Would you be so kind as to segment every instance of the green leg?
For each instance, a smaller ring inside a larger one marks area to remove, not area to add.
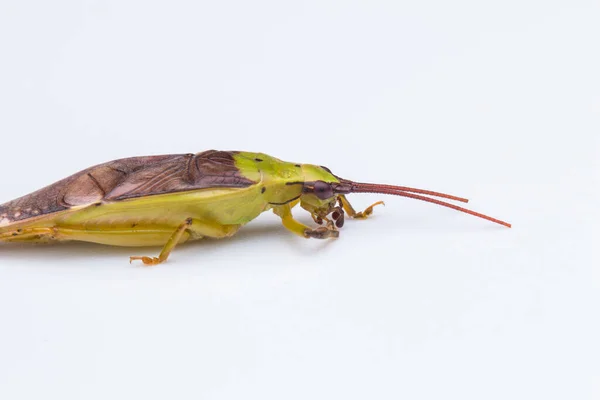
[[[199,239],[203,237],[222,238],[231,236],[239,229],[241,225],[224,225],[190,218],[174,229],[163,225],[149,224],[142,222],[133,226],[129,225],[105,227],[101,226],[90,228],[83,225],[20,228],[10,231],[0,233],[0,242],[18,242],[41,243],[68,241],[79,241],[97,243],[115,246],[149,246],[164,245],[163,250],[158,257],[131,257],[130,261],[140,260],[147,265],[155,265],[165,261],[177,244],[182,243],[190,239]]]
[[[326,227],[320,227],[313,229],[299,222],[293,218],[290,204],[275,206],[272,211],[282,219],[282,224],[290,231],[300,236],[307,238],[315,238],[322,239],[334,237],[339,237],[339,232],[330,224]]]
[[[171,236],[163,248],[161,252],[158,257],[136,256],[130,257],[130,263],[135,260],[141,260],[144,265],[150,266],[159,264],[167,260],[171,252],[179,242],[186,231],[192,224],[192,218],[188,218],[185,222],[180,225]]]
[[[222,225],[188,218],[185,222],[180,225],[173,233],[168,240],[158,257],[136,256],[130,257],[130,263],[135,260],[141,260],[144,265],[150,266],[159,264],[166,261],[172,251],[185,235],[194,239],[198,239],[204,237],[220,238],[232,236],[239,229],[240,225]]]

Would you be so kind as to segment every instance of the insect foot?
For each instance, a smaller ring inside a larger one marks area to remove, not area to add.
[[[357,219],[365,219],[369,217],[373,212],[373,208],[378,205],[384,205],[384,201],[378,201],[365,209],[364,211],[356,213],[356,214],[352,216],[352,218]]]
[[[335,230],[325,227],[318,227],[320,228],[312,229],[306,229],[304,232],[305,237],[310,238],[324,239],[329,238],[335,238],[339,237],[339,231]]]
[[[130,256],[130,263],[131,263],[135,260],[141,260],[145,266],[151,266],[160,264],[162,261],[157,257],[136,256],[132,256],[131,258]]]

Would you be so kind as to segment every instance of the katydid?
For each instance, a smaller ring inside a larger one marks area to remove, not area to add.
[[[377,202],[360,212],[356,212],[345,196],[352,193],[378,193],[407,197],[447,207],[509,227],[508,223],[428,196],[464,202],[468,199],[432,191],[400,186],[354,182],[334,175],[327,167],[286,162],[262,153],[210,150],[195,154],[163,155],[120,159],[91,167],[28,195],[0,205],[0,242],[31,242],[80,241],[119,246],[164,246],[158,257],[132,256],[129,261],[141,260],[144,265],[154,265],[164,262],[177,244],[203,238],[223,238],[232,236],[243,226],[265,211],[271,210],[281,218],[284,227],[303,238],[337,238],[346,213],[351,218],[364,219],[373,213],[373,207],[383,202]],[[319,227],[311,228],[297,221],[292,215],[292,208],[298,204],[310,214]]]

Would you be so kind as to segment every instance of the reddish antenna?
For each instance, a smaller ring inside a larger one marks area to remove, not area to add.
[[[381,184],[361,183],[342,180],[339,191],[345,193],[376,193],[394,195],[415,199],[443,206],[468,214],[499,224],[510,228],[511,224],[501,220],[470,210],[450,203],[425,196],[434,196],[467,203],[469,199],[443,193],[408,187]],[[351,188],[345,187],[347,184]]]

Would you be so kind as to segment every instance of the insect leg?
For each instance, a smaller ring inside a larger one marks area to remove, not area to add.
[[[288,204],[273,207],[273,212],[282,219],[282,224],[290,231],[300,236],[307,238],[314,238],[323,239],[333,237],[338,237],[339,233],[331,223],[326,227],[320,227],[313,229],[299,222],[293,218],[290,205]]]
[[[0,234],[0,241],[11,242],[47,242],[53,240],[57,240],[58,232],[56,228],[46,227],[44,228],[30,228],[18,229]]]
[[[146,265],[156,265],[166,261],[169,255],[176,245],[189,239],[193,240],[205,237],[216,238],[221,238],[230,237],[238,231],[241,225],[222,225],[214,222],[189,218],[175,230],[169,238],[163,249],[158,257],[152,257],[138,256],[130,257],[130,262],[134,260],[140,260]]]
[[[364,210],[360,212],[356,212],[344,195],[339,195],[338,198],[344,210],[351,218],[358,219],[365,219],[373,213],[373,208],[378,205],[384,205],[384,201],[379,201],[371,205]]]
[[[159,264],[167,260],[171,252],[179,242],[184,234],[190,227],[192,224],[192,218],[188,218],[185,222],[180,225],[171,236],[163,248],[161,252],[158,257],[136,256],[130,257],[130,263],[135,260],[141,260],[144,265],[150,266]]]

